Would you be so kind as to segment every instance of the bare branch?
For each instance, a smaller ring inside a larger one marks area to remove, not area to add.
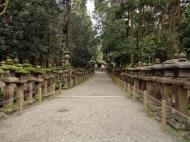
[[[3,7],[4,5],[4,7],[3,11],[0,12],[0,16],[4,14],[8,6],[9,0],[5,0],[3,4],[1,5],[0,6],[1,7]]]

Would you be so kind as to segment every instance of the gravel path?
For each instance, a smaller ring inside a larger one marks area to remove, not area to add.
[[[63,94],[52,99],[43,102],[42,104],[33,106],[24,110],[23,114],[14,114],[7,119],[0,122],[0,142],[180,142],[170,136],[162,132],[160,124],[154,120],[146,116],[142,109],[143,109],[142,105],[138,103],[135,103],[131,100],[125,97],[125,93],[118,88],[105,73],[96,73],[95,77],[89,81],[70,90],[63,91]]]

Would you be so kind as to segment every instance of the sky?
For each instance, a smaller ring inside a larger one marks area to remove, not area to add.
[[[94,3],[94,1],[92,0],[87,0],[87,5],[86,3],[88,11],[91,16],[92,16],[92,14],[95,8]]]
[[[94,29],[95,27],[98,33],[96,34],[99,35],[101,34],[101,29],[98,30],[96,27],[98,27],[96,26],[101,24],[96,22],[98,22],[99,21],[95,21],[97,20],[93,18],[93,12],[95,9],[94,0],[87,0],[87,3],[86,4],[88,12],[91,17],[92,22]]]
[[[91,17],[93,25],[95,25],[96,21],[94,20],[92,14],[93,16],[93,12],[95,8],[94,4],[94,0],[87,0],[87,4],[86,4],[88,12]]]

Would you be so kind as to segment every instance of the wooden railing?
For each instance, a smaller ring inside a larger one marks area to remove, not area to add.
[[[48,97],[57,95],[62,93],[62,90],[65,89],[71,88],[80,84],[84,82],[94,75],[92,74],[94,74],[93,70],[84,69],[80,70],[65,70],[60,72],[56,72],[39,74],[38,76],[34,76],[33,74],[25,75],[19,78],[17,76],[16,78],[14,74],[1,74],[0,81],[0,90],[1,94],[0,103],[0,111],[3,112],[7,113],[11,113],[18,110],[22,111],[25,106],[30,105],[36,102],[40,102],[41,103],[44,99]]]
[[[162,121],[163,127],[166,127],[163,125],[168,124],[178,130],[186,132],[190,130],[190,61],[187,60],[183,54],[182,54],[177,58],[160,63],[159,59],[156,59],[156,63],[152,65],[142,64],[140,62],[138,67],[129,68],[125,69],[111,69],[110,73],[113,79],[117,84],[123,88],[128,91],[129,96],[133,98],[133,100],[138,100],[145,103],[146,111],[152,112],[158,120]],[[190,137],[190,133],[188,133],[188,137]]]
[[[182,134],[185,138],[190,139],[189,137],[190,131],[190,116],[187,115],[175,109],[175,108],[168,105],[166,100],[162,99],[162,100],[157,99],[154,97],[148,94],[146,90],[142,91],[136,88],[134,87],[136,86],[131,87],[129,83],[127,83],[122,79],[119,78],[119,77],[112,74],[111,73],[111,77],[114,82],[122,89],[126,92],[127,97],[131,98],[132,100],[136,102],[137,101],[143,103],[144,107],[144,110],[148,115],[153,117],[162,124],[162,128],[164,131],[167,130],[168,127],[166,126],[170,126]]]

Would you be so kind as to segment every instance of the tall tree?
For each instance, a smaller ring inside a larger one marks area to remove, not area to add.
[[[45,66],[56,65],[61,65],[60,60],[63,55],[63,51],[68,49],[72,52],[73,56],[73,63],[75,66],[80,65],[85,66],[86,63],[92,58],[93,54],[91,48],[93,48],[93,45],[95,33],[92,27],[91,20],[87,13],[86,5],[86,0],[79,1],[63,0],[55,1],[57,0],[15,0],[10,2],[5,12],[3,8],[8,0],[4,0],[0,2],[0,10],[2,10],[4,14],[0,18],[0,60],[3,60],[9,57],[12,58],[18,58],[22,62],[28,60],[33,64]]]

